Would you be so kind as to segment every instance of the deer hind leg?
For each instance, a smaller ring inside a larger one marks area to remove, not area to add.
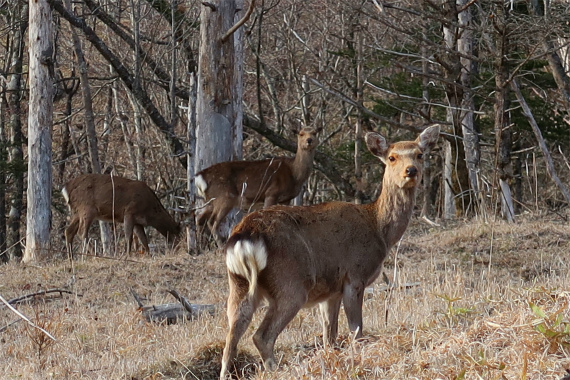
[[[137,224],[133,226],[133,230],[137,237],[140,242],[144,248],[146,252],[150,254],[150,250],[147,237],[144,228],[144,226]]]
[[[84,217],[80,219],[79,224],[79,233],[81,237],[82,241],[82,252],[85,253],[87,246],[89,229],[94,219],[94,217],[93,213],[89,212]]]
[[[335,294],[328,299],[319,304],[320,314],[321,321],[323,326],[323,343],[325,347],[334,345],[338,334],[338,320],[340,307],[342,299],[342,294]]]
[[[211,226],[211,231],[220,249],[223,245],[223,240],[220,235],[218,229],[220,225],[224,220],[228,214],[234,207],[231,205],[222,204],[214,205],[214,209],[210,220],[214,220]]]
[[[225,379],[229,377],[229,365],[236,355],[238,342],[245,332],[251,322],[252,318],[257,306],[257,300],[250,298],[248,292],[248,282],[230,273],[229,278],[230,291],[228,301],[227,312],[229,328],[223,353],[221,374],[220,379]]]
[[[343,300],[345,313],[347,317],[349,328],[352,332],[357,331],[355,338],[362,338],[362,310],[364,290],[364,284],[345,284],[343,291]]]
[[[295,291],[289,292],[281,297],[271,300],[266,314],[260,326],[254,335],[253,339],[254,343],[262,358],[265,369],[272,371],[277,370],[277,364],[274,354],[274,347],[277,337],[294,317],[306,302],[305,290]]]
[[[201,246],[203,242],[207,244],[207,238],[205,235],[205,230],[210,228],[210,219],[212,218],[213,208],[212,204],[208,204],[203,210],[196,218],[197,236],[198,244]]]
[[[127,252],[126,250],[127,255],[129,255],[131,251],[133,239],[133,233],[135,226],[134,221],[132,215],[126,214],[125,212],[124,219],[124,229],[125,237],[127,241]]]
[[[73,240],[77,233],[79,228],[80,222],[79,218],[73,218],[70,223],[68,227],[66,228],[65,233],[66,246],[69,258],[71,258],[73,249],[72,244],[73,244]]]

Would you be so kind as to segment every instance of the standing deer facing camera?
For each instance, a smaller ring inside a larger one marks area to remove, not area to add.
[[[223,355],[220,379],[229,377],[228,367],[236,354],[238,343],[251,321],[253,314],[263,299],[267,301],[268,309],[253,339],[266,369],[273,370],[277,367],[273,351],[277,337],[301,308],[319,304],[325,344],[333,344],[337,337],[339,308],[343,301],[350,330],[356,332],[356,338],[362,337],[362,306],[365,287],[372,283],[381,271],[382,265],[391,248],[402,236],[412,215],[416,190],[421,181],[424,155],[436,144],[439,134],[439,125],[426,128],[415,141],[406,141],[388,145],[385,139],[377,133],[367,133],[366,138],[368,149],[386,165],[381,194],[373,204],[357,205],[344,202],[332,202],[310,206],[292,207],[276,206],[249,214],[234,229],[226,245],[226,259],[230,290],[227,309],[229,328]]]
[[[120,222],[124,223],[125,238],[127,239],[127,255],[131,250],[134,231],[147,252],[150,252],[147,237],[144,230],[144,226],[153,226],[172,243],[180,232],[180,227],[164,208],[155,193],[143,182],[102,174],[83,174],[69,181],[62,190],[63,195],[71,211],[71,221],[65,232],[67,249],[71,255],[73,240],[78,231],[85,244],[90,226],[95,219],[110,222]]]
[[[313,167],[313,160],[318,142],[317,134],[319,130],[304,127],[298,134],[298,145],[295,157],[283,157],[254,161],[231,161],[219,163],[209,167],[197,173],[195,180],[198,195],[210,202],[197,219],[197,224],[201,229],[207,223],[217,241],[221,241],[217,230],[219,225],[233,208],[246,209],[258,203],[263,203],[264,207],[288,202],[299,194]]]

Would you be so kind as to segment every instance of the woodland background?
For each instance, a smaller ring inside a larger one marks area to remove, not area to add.
[[[363,148],[362,135],[369,130],[378,131],[392,141],[414,138],[427,124],[440,123],[443,135],[426,164],[424,182],[409,229],[387,259],[382,276],[365,292],[363,341],[353,341],[342,312],[338,347],[323,348],[316,309],[303,309],[280,336],[276,348],[281,368],[273,373],[263,371],[249,331],[242,340],[233,375],[248,379],[568,379],[570,364],[568,180],[570,150],[568,56],[570,5],[567,1],[324,0],[190,1],[171,0],[49,1],[53,18],[53,51],[45,59],[53,77],[52,179],[50,260],[21,264],[26,230],[30,123],[37,114],[30,111],[29,7],[43,2],[0,1],[0,216],[0,295],[32,321],[34,327],[0,304],[0,378],[55,379],[215,379],[219,377],[221,353],[226,332],[225,302],[228,291],[224,255],[214,251],[197,256],[186,244],[164,249],[164,240],[154,232],[152,255],[122,255],[125,245],[120,236],[113,255],[101,255],[99,243],[68,262],[62,237],[68,214],[59,189],[79,173],[99,171],[145,180],[179,221],[192,222],[192,172],[201,168],[200,159],[239,159],[294,154],[296,127],[323,127],[315,165],[301,201],[307,204],[337,199],[367,203],[378,195],[383,167]],[[171,302],[173,288],[194,303],[213,305],[215,313],[170,325],[145,321],[131,293],[135,289],[146,306]],[[213,144],[201,132],[217,132],[218,124],[200,123],[200,80],[216,78],[214,90],[237,95],[205,103],[230,108],[235,116],[226,140]],[[243,18],[246,22],[232,35],[234,47],[221,42],[229,28]],[[225,24],[217,29],[211,20],[225,11]],[[253,326],[259,325],[261,315],[254,316]],[[96,226],[90,236],[97,242]]]
[[[382,172],[362,146],[363,132],[376,129],[392,141],[412,137],[427,124],[440,123],[444,131],[440,147],[431,154],[424,180],[425,187],[419,203],[422,215],[430,219],[502,217],[513,222],[520,213],[560,212],[569,203],[568,174],[570,90],[568,44],[569,4],[564,1],[328,1],[263,0],[256,3],[236,4],[235,19],[241,19],[247,10],[253,11],[235,37],[235,55],[243,54],[243,115],[243,158],[256,159],[295,150],[293,130],[303,126],[323,127],[315,172],[306,185],[305,204],[335,199],[367,202],[376,196]],[[58,254],[66,213],[59,190],[66,181],[82,172],[99,171],[145,180],[171,210],[188,211],[194,207],[187,191],[187,156],[192,153],[192,86],[204,47],[217,46],[220,37],[200,31],[204,12],[215,13],[210,3],[187,1],[79,1],[63,4],[58,0],[50,0],[54,25],[53,74],[54,78],[52,252]],[[2,77],[0,103],[0,214],[0,256],[4,261],[21,257],[25,217],[28,77],[27,52],[28,5],[24,0],[1,3]],[[210,142],[197,137],[197,148],[210,152],[224,150]],[[228,136],[241,147],[241,129]],[[238,148],[229,159],[239,159],[242,152]],[[177,219],[188,219],[188,213],[181,212]]]

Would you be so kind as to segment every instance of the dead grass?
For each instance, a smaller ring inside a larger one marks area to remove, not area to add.
[[[468,222],[436,228],[414,221],[397,251],[386,261],[385,272],[391,280],[401,284],[420,282],[419,286],[394,291],[390,294],[380,290],[380,279],[365,301],[365,339],[355,342],[351,338],[343,315],[340,322],[342,340],[335,349],[323,349],[320,339],[321,330],[315,309],[302,310],[278,339],[276,350],[281,365],[277,372],[267,373],[259,369],[259,357],[250,339],[255,327],[260,323],[261,313],[257,313],[250,329],[240,344],[240,355],[235,365],[238,377],[257,379],[561,379],[570,367],[570,287],[569,270],[570,230],[567,224],[542,219],[524,221],[518,224]],[[24,322],[13,323],[0,333],[0,379],[217,379],[226,329],[224,303],[228,291],[222,254],[213,252],[197,257],[171,252],[157,257],[133,256],[131,261],[90,258],[76,260],[74,281],[68,263],[59,260],[41,266],[5,265],[0,267],[0,293],[7,299],[47,288],[72,289],[75,294],[40,298],[17,308],[58,339],[54,343]],[[151,304],[174,302],[165,290],[176,289],[195,303],[217,304],[220,313],[182,324],[156,325],[143,321],[130,292],[132,287]],[[0,329],[18,318],[3,307],[0,311]]]

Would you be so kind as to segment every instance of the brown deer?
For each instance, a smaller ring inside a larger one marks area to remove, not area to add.
[[[375,203],[360,205],[343,202],[332,202],[310,206],[292,207],[276,206],[249,214],[235,227],[226,245],[226,259],[230,290],[227,309],[229,328],[223,355],[220,379],[227,379],[229,365],[235,356],[238,342],[247,329],[253,314],[263,299],[268,303],[267,313],[253,337],[266,369],[273,370],[277,367],[273,351],[277,337],[301,308],[319,304],[325,344],[333,344],[337,338],[339,309],[342,301],[350,329],[358,339],[362,336],[362,306],[365,287],[372,283],[381,271],[382,265],[391,248],[402,236],[412,215],[416,190],[421,180],[424,155],[436,144],[439,134],[439,126],[435,125],[424,130],[415,141],[406,141],[388,145],[385,139],[377,133],[367,133],[366,138],[368,150],[386,164],[381,193]]]
[[[297,151],[295,157],[286,157],[274,158],[256,161],[232,161],[219,163],[209,167],[197,173],[195,180],[197,194],[201,197],[210,202],[196,220],[200,230],[207,223],[217,241],[221,241],[218,232],[218,226],[233,208],[247,209],[258,203],[263,203],[263,207],[286,203],[297,196],[311,173],[313,166],[313,160],[318,142],[317,134],[320,130],[309,128],[303,128],[298,134]]]
[[[66,242],[68,250],[71,254],[73,240],[78,231],[85,244],[90,226],[95,219],[110,222],[123,222],[125,234],[127,241],[127,253],[130,253],[133,239],[133,230],[146,251],[150,253],[147,237],[144,230],[144,226],[151,226],[157,229],[171,244],[180,232],[180,227],[164,208],[156,195],[144,182],[102,174],[83,174],[69,181],[62,190],[63,195],[71,211],[71,219],[69,227],[65,231]]]

